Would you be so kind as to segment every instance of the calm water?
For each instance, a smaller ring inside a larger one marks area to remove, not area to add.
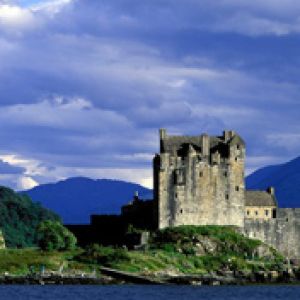
[[[300,286],[268,286],[232,287],[203,287],[181,286],[132,286],[128,285],[126,286],[0,286],[0,299],[6,300],[29,299],[74,300],[78,299],[91,300],[105,299],[114,300],[124,299],[131,300],[147,300],[151,299],[176,300],[180,299],[191,300],[207,300],[216,299],[220,300],[227,299],[233,300],[242,299],[256,300],[275,299],[296,300],[300,299]]]

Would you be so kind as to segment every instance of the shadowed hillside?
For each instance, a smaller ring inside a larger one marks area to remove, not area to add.
[[[36,246],[37,244],[37,234],[36,230],[38,225],[45,220],[59,221],[59,217],[51,211],[34,202],[26,195],[21,195],[8,188],[0,186],[0,227],[3,232],[5,242],[8,247],[18,248]]]
[[[62,217],[64,224],[89,223],[90,214],[119,214],[121,206],[128,203],[132,198],[135,191],[138,191],[140,196],[143,198],[152,198],[152,191],[140,185],[122,181],[105,179],[95,180],[87,178],[79,177],[77,178],[72,178],[52,184],[44,184],[22,193],[28,194],[34,201],[41,202],[42,205],[54,211]]]

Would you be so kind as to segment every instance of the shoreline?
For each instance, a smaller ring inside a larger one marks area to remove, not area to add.
[[[57,274],[46,274],[10,275],[4,275],[0,276],[0,285],[121,285],[125,284],[144,285],[195,285],[202,286],[241,285],[276,285],[289,284],[300,285],[300,273],[289,272],[287,271],[277,272],[273,271],[267,272],[262,271],[258,272],[242,273],[244,272],[227,272],[227,274],[221,275],[213,274],[197,275],[193,274],[187,275],[169,275],[159,276],[149,275],[147,276],[139,274],[130,273],[103,267],[101,270],[101,275],[93,275],[83,274],[79,275]]]

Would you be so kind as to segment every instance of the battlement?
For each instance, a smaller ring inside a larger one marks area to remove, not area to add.
[[[186,157],[190,154],[197,154],[199,158],[203,158],[208,160],[212,163],[220,162],[223,161],[224,162],[229,159],[233,156],[243,158],[245,154],[245,143],[241,137],[233,131],[224,131],[222,136],[209,136],[205,133],[197,136],[184,136],[168,135],[166,129],[160,129],[160,154],[165,153],[171,156]]]

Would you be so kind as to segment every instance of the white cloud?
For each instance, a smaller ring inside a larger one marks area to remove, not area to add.
[[[19,178],[17,189],[20,190],[27,190],[35,187],[39,185],[38,184],[33,178],[27,176],[23,176]]]
[[[49,1],[41,1],[40,3],[36,4],[30,6],[30,9],[35,12],[46,12],[52,16],[59,12],[60,12],[63,7],[72,3],[74,1],[72,0],[51,0]]]
[[[32,12],[28,9],[23,8],[16,6],[6,4],[2,5],[0,3],[0,32],[3,31],[5,32],[16,33],[18,34],[22,32],[30,29],[34,29],[37,24],[37,19],[36,21],[35,17]]]

